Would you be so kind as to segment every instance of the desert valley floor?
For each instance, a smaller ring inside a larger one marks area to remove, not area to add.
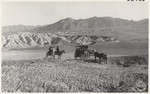
[[[126,41],[124,42],[120,42],[104,43],[94,45],[90,45],[89,48],[90,49],[96,49],[97,51],[102,53],[102,52],[107,54],[110,57],[119,56],[142,55],[147,55],[148,53],[148,45],[147,41],[141,42],[142,41],[137,42],[139,41],[134,42],[130,41]],[[30,48],[18,49],[14,49],[7,51],[6,50],[2,52],[2,59],[5,60],[28,60],[39,59],[43,59],[45,57],[46,53],[48,50],[48,46],[46,47],[38,47]],[[67,53],[62,55],[62,59],[74,59],[75,47],[69,46],[60,46],[61,51],[62,50],[65,50],[66,52]]]
[[[66,54],[62,54],[62,59],[56,60],[52,60],[49,58],[45,58],[45,55],[48,50],[48,47],[43,47],[20,49],[15,49],[8,51],[2,51],[2,91],[5,92],[148,92],[148,63],[147,59],[148,57],[147,42],[135,42],[127,42],[109,43],[105,43],[98,45],[89,46],[89,49],[100,49],[97,51],[106,53],[108,56],[108,60],[107,64],[100,64],[94,61],[94,58],[88,59],[83,61],[74,59],[74,55],[75,47],[60,47],[60,49],[66,50]]]

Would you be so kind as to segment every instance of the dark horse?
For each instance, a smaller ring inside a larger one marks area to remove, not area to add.
[[[60,60],[62,54],[67,52],[63,51],[65,50],[62,50],[58,52],[57,51],[53,52],[54,51],[49,51],[46,53],[46,57],[50,56],[54,57],[52,58],[55,59],[55,55],[57,55]]]
[[[95,61],[97,56],[99,59],[99,63],[101,63],[101,61],[105,61],[106,65],[107,63],[107,55],[103,53],[94,52]]]
[[[59,52],[55,51],[55,55],[57,55],[60,60],[63,53],[66,53],[65,50],[60,50],[62,51],[57,51]]]
[[[53,52],[53,50],[49,50],[46,54],[46,57],[50,56],[54,56],[53,57],[54,60],[55,56]]]

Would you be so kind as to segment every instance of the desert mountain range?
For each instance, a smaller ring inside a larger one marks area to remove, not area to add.
[[[53,39],[58,38],[55,40],[59,39],[69,43],[75,41],[75,43],[80,44],[91,44],[99,39],[101,40],[99,41],[113,41],[134,39],[138,38],[136,39],[142,38],[140,39],[147,38],[148,38],[148,19],[141,20],[139,21],[127,20],[119,18],[107,17],[91,17],[91,18],[75,20],[76,19],[69,18],[63,19],[55,23],[46,25],[36,26],[17,25],[9,26],[3,26],[2,29],[2,33],[3,35],[2,39],[3,47],[18,47],[35,46],[40,45],[51,44]],[[92,38],[94,35],[97,40],[92,39]]]

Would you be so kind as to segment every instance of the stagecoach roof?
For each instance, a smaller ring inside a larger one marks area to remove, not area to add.
[[[78,47],[88,47],[88,45],[77,45],[79,46],[75,46]]]

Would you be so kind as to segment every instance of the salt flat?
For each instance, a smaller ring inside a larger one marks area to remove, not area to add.
[[[47,51],[41,51],[35,50],[33,51],[8,51],[2,52],[2,59],[5,60],[32,60],[41,59],[45,58],[46,54]],[[74,59],[74,53],[65,53],[67,54],[63,54],[61,57],[62,60],[69,59]],[[124,55],[108,55],[108,57],[113,57],[122,56]],[[56,58],[58,58],[57,55]]]

